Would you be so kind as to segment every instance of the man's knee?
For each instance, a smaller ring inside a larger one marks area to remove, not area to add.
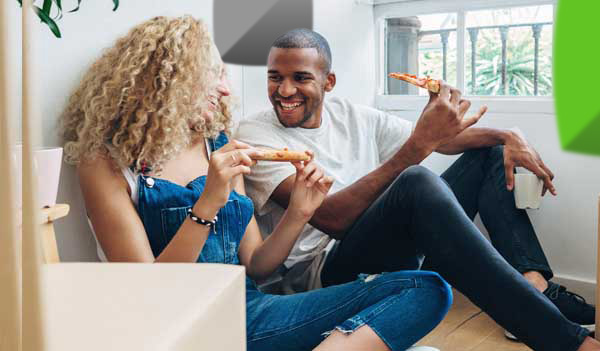
[[[499,160],[503,161],[504,159],[504,146],[502,145],[498,145],[496,146],[490,147],[489,153],[489,157],[494,160]]]
[[[483,159],[487,158],[493,161],[502,161],[503,163],[504,155],[504,145],[495,145],[497,146],[493,146],[475,149],[467,151],[465,152],[468,153],[480,153],[483,158]]]
[[[433,187],[444,186],[444,184],[439,176],[423,166],[419,165],[413,165],[404,170],[398,177],[395,183],[399,185],[401,183],[404,187],[404,191],[431,191]]]

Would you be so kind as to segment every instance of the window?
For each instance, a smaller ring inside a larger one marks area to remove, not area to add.
[[[452,12],[402,17],[386,17],[384,24],[384,72],[386,77],[383,89],[386,95],[427,95],[426,91],[387,77],[390,72],[406,72],[445,80],[469,95],[494,96],[550,96],[552,92],[552,41],[554,8],[552,4],[534,6],[476,10],[472,11],[463,10]],[[458,37],[464,33],[463,39]]]

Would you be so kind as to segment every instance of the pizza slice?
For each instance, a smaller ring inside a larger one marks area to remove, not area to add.
[[[439,93],[440,89],[440,81],[432,79],[428,76],[425,78],[420,78],[414,75],[403,73],[404,74],[398,73],[390,73],[389,76],[396,79],[405,81],[412,84],[435,93]]]
[[[271,161],[290,162],[304,161],[308,161],[312,158],[306,152],[296,151],[289,151],[287,148],[282,150],[261,150],[264,154],[261,156],[252,156],[252,159],[257,160]]]

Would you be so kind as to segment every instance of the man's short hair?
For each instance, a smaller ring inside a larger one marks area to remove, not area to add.
[[[323,36],[316,32],[305,28],[300,28],[289,31],[275,40],[271,47],[288,49],[293,48],[315,48],[317,51],[324,64],[324,71],[327,75],[331,70],[332,62],[332,57],[330,47],[327,41]]]

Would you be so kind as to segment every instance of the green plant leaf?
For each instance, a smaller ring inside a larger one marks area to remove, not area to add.
[[[58,7],[58,12],[55,18],[56,19],[61,19],[63,17],[62,14],[62,1],[60,0],[52,0],[56,5],[57,9]]]
[[[113,0],[114,6],[113,11],[116,11],[118,9],[119,5],[119,0]]]
[[[57,38],[61,38],[61,33],[57,25],[53,19],[46,13],[40,8],[37,6],[33,5],[33,9],[36,13],[42,22],[46,23],[53,33]]]
[[[44,0],[43,3],[42,11],[49,17],[50,17],[50,13],[52,5],[52,0]]]
[[[75,12],[79,10],[80,6],[82,0],[77,0],[77,7],[74,9],[68,12],[71,12],[69,13]]]

